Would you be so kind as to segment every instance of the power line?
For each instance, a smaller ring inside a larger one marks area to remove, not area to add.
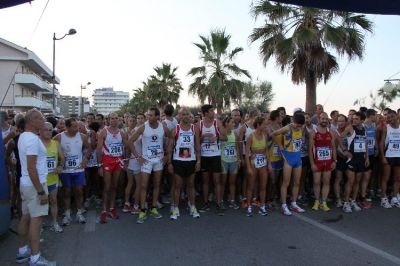
[[[47,4],[45,5],[39,18],[32,33],[28,42],[29,43],[30,43],[33,37],[37,30],[41,20],[49,3],[50,0],[49,0],[45,3]]]

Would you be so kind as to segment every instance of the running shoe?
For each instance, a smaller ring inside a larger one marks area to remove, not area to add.
[[[70,223],[72,220],[70,216],[68,215],[64,215],[62,222],[62,226],[66,226],[70,225]]]
[[[221,209],[225,211],[227,209],[226,206],[225,207],[223,200],[220,204]]]
[[[362,210],[355,200],[352,200],[350,203],[351,206],[354,211],[360,211]]]
[[[199,211],[201,212],[205,212],[210,211],[210,204],[207,202],[206,202]]]
[[[213,193],[209,193],[208,200],[210,202],[212,202],[214,200],[214,196]]]
[[[54,261],[49,261],[42,256],[40,256],[38,260],[35,262],[33,262],[30,260],[28,265],[31,266],[56,266],[56,262]]]
[[[64,231],[63,230],[61,226],[56,222],[57,223],[52,224],[50,228],[50,230],[56,233],[60,233]]]
[[[318,200],[315,200],[313,206],[312,205],[312,210],[317,211],[319,210],[320,206],[320,204]]]
[[[190,213],[193,218],[200,218],[200,215],[197,210],[196,207],[192,206],[190,210]]]
[[[369,202],[372,202],[372,197],[370,193],[369,195],[367,195],[365,196],[365,200]]]
[[[397,197],[392,197],[390,204],[394,207],[400,208],[400,203]]]
[[[236,210],[240,208],[240,206],[236,204],[237,203],[233,200],[231,200],[230,202],[229,200],[229,203],[228,207],[232,209]]]
[[[175,207],[176,213],[178,218],[179,216],[180,218],[180,212],[179,207]]]
[[[90,202],[91,202],[90,198],[87,198],[84,203],[84,208],[87,209],[90,207]]]
[[[172,211],[171,216],[170,214],[170,219],[173,220],[177,220],[178,218],[176,209],[174,208]]]
[[[305,211],[305,210],[298,206],[296,202],[292,202],[290,208],[291,211],[298,213],[304,213]]]
[[[80,223],[81,224],[82,224],[86,223],[86,219],[81,212],[78,212],[76,215],[76,221]]]
[[[157,208],[153,207],[150,212],[150,216],[156,219],[158,219],[162,218],[162,215],[159,213]]]
[[[342,208],[343,206],[343,201],[340,199],[339,198],[336,202],[336,207],[338,208]]]
[[[388,209],[392,208],[392,206],[389,202],[388,198],[386,197],[384,198],[382,198],[381,201],[381,206],[384,208]]]
[[[352,209],[349,202],[344,202],[342,209],[345,213],[352,213]]]
[[[156,205],[158,209],[162,209],[164,207],[164,203],[163,205],[160,201],[157,201]]]
[[[140,211],[137,219],[137,223],[139,224],[143,224],[144,222],[147,218],[146,212],[142,211]]]
[[[250,206],[249,205],[247,199],[243,199],[241,204],[241,208],[246,209]]]
[[[360,202],[360,204],[364,209],[368,209],[372,208],[372,205],[367,199],[366,197],[364,200],[363,198]]]
[[[260,215],[265,216],[268,214],[267,210],[265,205],[261,206],[260,206],[258,211]]]
[[[319,208],[320,206],[320,210],[321,209],[326,212],[332,211],[331,210],[328,206],[326,201],[324,201],[320,204]]]
[[[108,213],[111,218],[114,219],[119,219],[119,216],[115,208],[110,208],[109,211],[109,213]]]
[[[281,208],[281,213],[286,216],[291,216],[292,214],[292,213],[287,206],[287,204],[283,204]]]
[[[122,212],[126,213],[131,211],[131,207],[130,203],[127,202],[126,201],[122,210]]]
[[[219,204],[218,206],[217,204],[216,209],[216,214],[219,216],[224,216],[224,211]]]
[[[31,254],[31,249],[28,247],[25,253],[21,254],[17,254],[16,259],[16,263],[17,263],[21,264],[29,261]]]
[[[105,224],[106,223],[107,213],[106,211],[102,211],[101,214],[100,218],[100,222],[101,224]]]
[[[131,214],[134,215],[140,214],[138,213],[140,212],[139,205],[135,204],[134,204],[133,208],[131,210]]]
[[[253,216],[252,207],[253,206],[248,206],[246,214],[247,217],[252,217]]]

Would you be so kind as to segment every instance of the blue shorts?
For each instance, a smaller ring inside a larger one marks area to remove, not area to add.
[[[78,187],[84,187],[82,186],[86,185],[85,174],[84,172],[81,172],[77,173],[64,173],[60,175],[61,182],[63,186],[67,188]]]
[[[233,174],[237,174],[238,170],[238,162],[226,162],[222,160],[221,162],[222,170],[222,174],[229,174],[227,173]]]
[[[302,163],[301,152],[294,152],[282,151],[282,156],[287,163],[293,168],[297,168],[302,166]]]
[[[283,167],[283,161],[281,160],[277,161],[275,161],[271,162],[271,166],[273,170],[281,170]]]
[[[58,183],[48,186],[48,191],[49,193],[57,189],[58,187]]]

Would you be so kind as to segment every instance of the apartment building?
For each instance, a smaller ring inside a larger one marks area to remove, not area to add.
[[[93,108],[95,109],[97,113],[100,113],[104,115],[108,115],[109,113],[114,112],[120,109],[122,105],[123,105],[129,101],[129,93],[127,92],[120,91],[116,91],[115,92],[113,88],[101,88],[95,90],[92,96],[93,98]]]
[[[81,103],[81,99],[80,97],[64,95],[61,95],[60,106],[60,113],[65,117],[69,117],[72,115],[82,116],[88,113],[89,113],[90,102],[89,101],[87,97],[82,97],[82,105]]]

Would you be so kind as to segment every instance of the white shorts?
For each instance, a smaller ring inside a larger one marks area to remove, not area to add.
[[[163,169],[163,163],[161,159],[160,160],[156,160],[148,161],[141,166],[141,172],[149,174],[151,174],[153,170],[155,172],[164,170]]]
[[[48,204],[42,205],[40,203],[39,197],[36,190],[34,186],[20,186],[20,190],[22,202],[22,214],[29,214],[32,218],[43,216],[48,216],[49,206]],[[42,186],[46,194],[48,194],[48,188],[46,183],[42,183]]]
[[[128,170],[132,171],[134,175],[136,175],[140,173],[141,171],[141,166],[138,160],[136,159],[130,159],[129,162],[128,166]]]

